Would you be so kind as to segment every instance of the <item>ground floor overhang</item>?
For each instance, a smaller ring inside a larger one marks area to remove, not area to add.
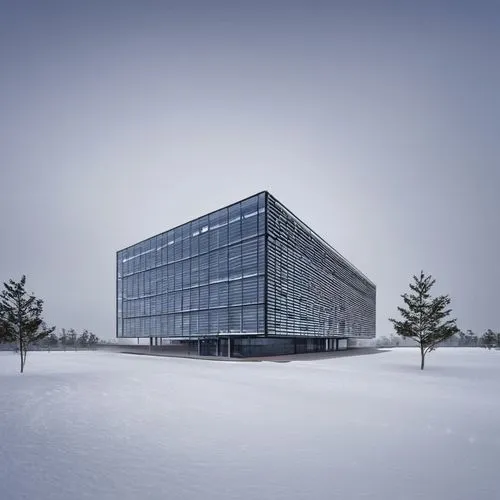
[[[326,337],[271,336],[255,335],[241,335],[200,336],[196,338],[190,338],[168,339],[168,343],[174,340],[177,344],[184,344],[191,353],[200,356],[248,357],[272,356],[307,353],[336,351],[348,349],[348,336]],[[149,337],[149,344],[151,349],[157,349],[168,345],[162,337]]]

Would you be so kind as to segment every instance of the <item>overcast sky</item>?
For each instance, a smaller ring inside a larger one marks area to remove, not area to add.
[[[0,1],[0,281],[27,275],[29,288],[45,300],[46,321],[59,327],[93,330],[100,338],[115,336],[115,252],[119,249],[266,188],[335,247],[377,284],[377,335],[391,333],[387,317],[394,314],[411,276],[423,269],[437,278],[436,292],[449,293],[460,328],[481,332],[487,328],[500,329],[499,283],[500,205],[500,98],[500,2],[477,1],[236,1],[12,1]]]

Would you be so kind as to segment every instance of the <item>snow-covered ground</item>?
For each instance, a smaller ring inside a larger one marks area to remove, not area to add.
[[[420,373],[418,351],[409,347],[376,354],[311,361],[275,362],[231,362],[149,357],[99,352],[30,352],[25,375],[18,374],[18,355],[0,352],[0,499],[5,500],[34,499],[38,500],[267,499],[492,500],[500,499],[500,350],[442,348],[429,356],[426,370]]]

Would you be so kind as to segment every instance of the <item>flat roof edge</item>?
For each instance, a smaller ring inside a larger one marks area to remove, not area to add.
[[[122,248],[116,251],[117,254],[121,252],[158,236],[166,232],[175,230],[185,225],[193,222],[203,217],[209,216],[219,211],[219,210],[223,210],[237,204],[258,196],[265,193],[270,194],[267,190],[263,190],[254,194],[228,204],[194,218],[170,228],[143,239],[137,242]]]

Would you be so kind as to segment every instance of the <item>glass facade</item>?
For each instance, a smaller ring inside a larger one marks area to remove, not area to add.
[[[117,253],[117,337],[167,337],[184,338],[225,334],[253,334],[264,333],[265,216],[265,194],[261,193],[122,250]]]
[[[268,193],[263,192],[124,249],[117,253],[117,337],[165,337],[181,339],[207,339],[202,349],[219,353],[236,352],[248,356],[253,352],[269,353],[308,352],[331,349],[333,338],[361,337],[370,338],[375,337],[375,285]],[[215,337],[222,341],[213,344],[209,339]]]

